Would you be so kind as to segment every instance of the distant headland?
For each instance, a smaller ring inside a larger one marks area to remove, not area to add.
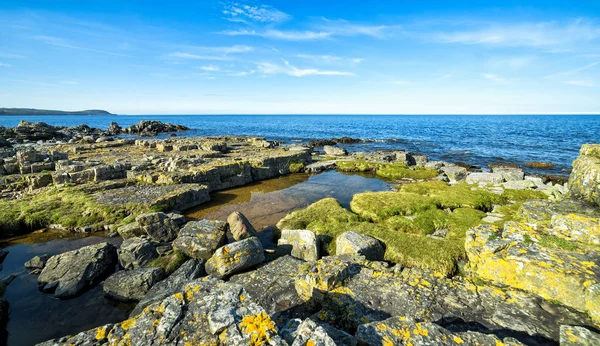
[[[102,110],[93,110],[71,111],[48,110],[42,109],[20,108],[0,108],[0,115],[8,115],[13,116],[20,115],[114,115],[108,111]]]

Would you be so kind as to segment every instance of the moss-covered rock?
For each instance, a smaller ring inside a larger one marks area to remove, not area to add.
[[[583,144],[580,150],[580,155],[573,163],[573,169],[570,175],[568,184],[570,192],[574,195],[596,204],[600,206],[600,144]]]

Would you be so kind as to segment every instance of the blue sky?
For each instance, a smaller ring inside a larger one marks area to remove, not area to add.
[[[600,113],[600,1],[354,1],[210,1],[3,1],[0,5],[0,107],[28,107],[69,110],[98,108],[124,114],[298,113],[429,114]]]

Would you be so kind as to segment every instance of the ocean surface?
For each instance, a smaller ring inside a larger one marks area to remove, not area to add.
[[[21,119],[32,121],[43,121],[51,125],[74,126],[84,123],[93,127],[106,128],[113,120],[122,126],[128,126],[143,120],[157,120],[185,125],[193,129],[181,134],[185,136],[229,135],[243,135],[260,136],[286,143],[304,142],[314,139],[324,139],[346,136],[377,141],[345,146],[350,151],[364,151],[378,149],[401,149],[428,155],[431,160],[459,161],[481,166],[500,161],[519,163],[530,161],[543,161],[555,164],[555,168],[543,171],[528,169],[532,173],[567,174],[572,162],[576,157],[582,143],[600,143],[600,115],[487,115],[483,116],[469,115],[147,115],[117,116],[0,116],[0,126],[15,127]]]

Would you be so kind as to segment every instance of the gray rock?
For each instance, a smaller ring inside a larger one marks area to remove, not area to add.
[[[169,213],[166,215],[179,227],[183,226],[186,222],[186,217],[183,215],[179,213],[173,212]]]
[[[246,217],[242,213],[238,212],[233,212],[228,216],[227,221],[231,233],[233,237],[236,241],[245,239],[250,237],[257,236],[257,233],[255,229]]]
[[[343,233],[336,238],[336,255],[350,254],[351,255],[362,255],[367,259],[373,261],[381,261],[384,257],[385,250],[380,241],[373,237],[356,232],[350,231]]]
[[[159,213],[143,214],[136,217],[136,220],[142,229],[154,240],[158,242],[164,242],[171,241],[177,237],[180,228],[175,223],[175,222],[164,213],[158,212]]]
[[[491,184],[496,184],[503,183],[504,179],[501,174],[497,173],[492,173],[479,172],[475,173],[470,173],[466,178],[466,182],[470,184],[480,184],[484,185]]]
[[[600,345],[600,334],[596,333],[584,327],[576,326],[568,326],[564,325],[560,327],[560,346],[595,346]]]
[[[144,266],[150,261],[158,257],[154,244],[144,238],[134,237],[125,240],[117,251],[118,255],[119,263],[122,267],[128,270],[140,268]]]
[[[173,247],[193,258],[206,260],[210,258],[217,248],[223,246],[226,242],[227,223],[222,221],[214,220],[204,220],[192,221],[188,222],[181,230],[177,238],[173,242]]]
[[[501,175],[506,182],[514,181],[524,180],[524,172],[522,168],[518,164],[500,163],[492,164],[489,165],[491,169],[492,173],[497,173]]]
[[[511,180],[502,184],[503,187],[508,189],[525,190],[529,189],[533,189],[537,187],[535,183],[536,182],[534,182],[530,180]]]
[[[347,151],[346,149],[334,146],[325,145],[323,148],[325,155],[334,156],[343,156],[347,155]]]
[[[282,230],[280,240],[279,238],[277,246],[284,249],[289,248],[292,256],[308,261],[318,260],[320,258],[319,253],[319,242],[315,233],[309,230]]]
[[[24,265],[26,269],[35,270],[35,269],[39,270],[43,269],[49,257],[49,256],[44,254],[44,255],[34,257],[25,263]]]
[[[307,173],[317,173],[329,170],[332,170],[336,168],[336,162],[335,160],[331,160],[329,161],[323,161],[312,163],[308,165],[306,165],[304,171]]]
[[[423,166],[426,168],[435,169],[439,171],[440,170],[444,167],[449,165],[446,162],[442,161],[430,161],[432,162],[428,162]]]
[[[202,260],[190,259],[183,264],[172,274],[170,276],[154,285],[145,295],[131,313],[130,316],[135,316],[142,312],[145,307],[158,302],[175,293],[183,290],[184,285],[204,275],[204,263]]]
[[[137,222],[133,222],[120,227],[116,230],[123,239],[125,239],[146,235],[145,231],[143,230]]]
[[[124,301],[136,301],[141,300],[150,289],[154,285],[163,278],[163,273],[162,269],[156,268],[139,268],[141,269],[129,270],[123,270],[116,273],[107,278],[104,282],[103,289],[105,295],[117,300]]]
[[[466,168],[454,165],[450,166],[446,166],[441,168],[441,171],[447,176],[450,183],[457,183],[457,182],[465,180],[467,176],[468,172]]]
[[[38,278],[38,282],[44,291],[54,291],[54,296],[58,298],[69,298],[77,295],[95,284],[105,275],[114,269],[117,262],[117,256],[115,247],[107,242],[83,247],[78,249],[50,257]]]
[[[326,330],[322,327],[318,325],[313,321],[308,318],[301,323],[293,333],[291,333],[294,337],[291,346],[303,346],[307,345],[309,341],[313,342],[309,345],[320,346],[337,346],[335,342],[328,334]]]
[[[206,262],[205,269],[208,274],[221,278],[240,272],[253,267],[263,262],[265,258],[262,245],[260,241],[257,237],[252,237],[247,239],[226,245],[217,249],[211,258]]]

